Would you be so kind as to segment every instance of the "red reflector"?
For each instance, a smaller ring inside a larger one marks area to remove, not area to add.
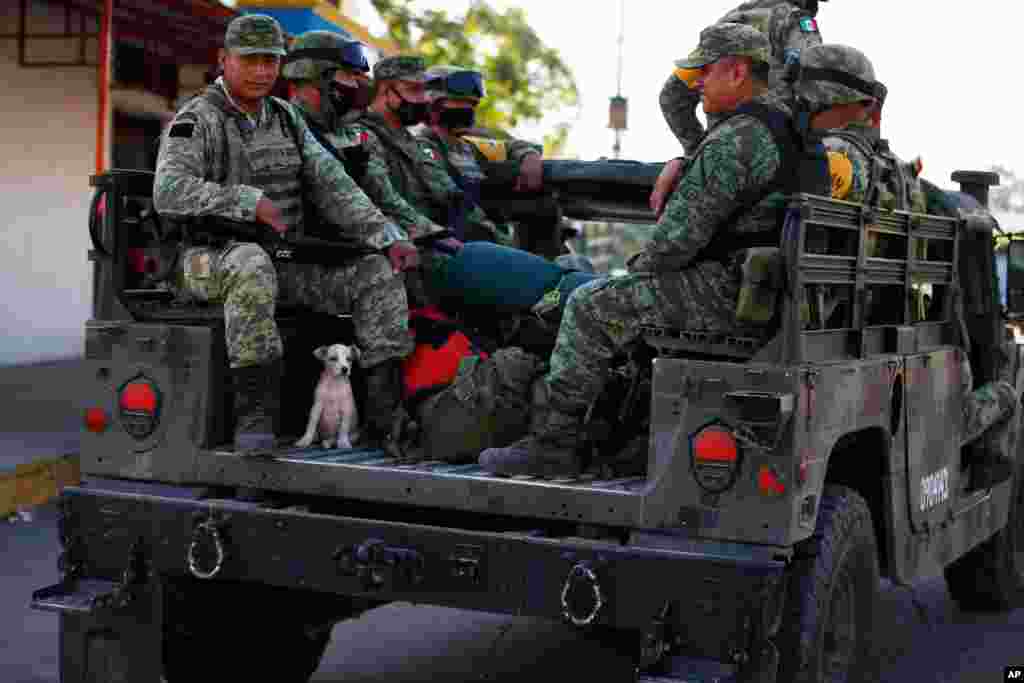
[[[697,460],[710,461],[725,463],[736,463],[738,456],[738,449],[735,439],[730,432],[720,428],[709,428],[699,432],[694,441],[694,455]]]
[[[94,433],[100,433],[106,430],[107,424],[107,420],[105,412],[99,408],[91,408],[86,411],[85,418],[85,425],[87,430]]]
[[[147,383],[138,382],[127,385],[121,392],[120,401],[120,405],[123,410],[134,411],[140,411],[152,414],[156,411],[156,395],[152,387]]]
[[[768,466],[765,465],[760,468],[758,479],[759,490],[765,494],[781,494],[785,493],[785,486],[778,478],[775,472]]]
[[[140,248],[129,248],[127,251],[127,257],[133,272],[140,274],[145,273],[145,265],[146,259],[144,250]]]

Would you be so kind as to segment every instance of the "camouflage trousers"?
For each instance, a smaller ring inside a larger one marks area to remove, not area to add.
[[[332,315],[351,313],[363,367],[371,367],[387,360],[404,358],[414,347],[408,325],[408,306],[402,277],[394,274],[386,257],[379,255],[365,256],[339,268],[311,264],[275,263],[259,245],[252,243],[232,243],[223,248],[193,247],[185,250],[178,272],[178,291],[203,302],[223,303],[228,357],[232,368],[264,364],[283,356],[283,344],[275,319],[275,308],[278,303],[301,306]]]
[[[643,326],[723,332],[734,328],[736,299],[739,288],[739,279],[733,268],[716,263],[702,263],[682,271],[670,273],[638,273],[592,281],[576,289],[567,302],[545,380],[549,405],[553,410],[577,417],[582,416],[603,387],[614,355],[639,338]]]

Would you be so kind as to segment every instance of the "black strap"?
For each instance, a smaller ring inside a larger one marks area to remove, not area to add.
[[[864,94],[866,98],[873,98],[883,105],[887,95],[887,87],[879,81],[867,81],[848,73],[835,69],[802,66],[798,63],[787,67],[785,79],[791,82],[825,81],[843,85]]]
[[[717,231],[711,242],[702,250],[696,260],[726,261],[733,253],[742,249],[766,246],[778,246],[785,212],[780,210],[775,226],[769,230],[739,234],[730,229],[740,216],[755,207],[769,195],[776,192],[786,195],[801,193],[831,196],[831,180],[824,148],[818,136],[803,135],[798,132],[791,117],[783,112],[759,102],[750,102],[738,108],[714,127],[716,128],[730,118],[741,115],[751,116],[761,122],[770,132],[780,155],[780,164],[772,179],[763,186],[745,192],[737,200],[738,207],[725,222],[726,229]]]

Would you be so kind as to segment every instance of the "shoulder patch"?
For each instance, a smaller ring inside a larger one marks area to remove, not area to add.
[[[184,121],[172,124],[169,133],[169,138],[191,138],[194,131],[195,123],[191,121]]]
[[[426,156],[430,159],[434,161],[439,161],[439,157],[434,149],[430,145],[426,143],[422,143],[421,148]]]
[[[818,26],[815,19],[811,17],[804,17],[800,19],[799,25],[801,30],[805,33],[818,33],[819,31]]]

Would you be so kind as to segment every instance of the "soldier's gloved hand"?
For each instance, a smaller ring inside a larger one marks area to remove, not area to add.
[[[270,226],[277,234],[282,235],[288,230],[288,226],[284,222],[283,217],[276,205],[269,198],[263,197],[258,202],[256,207],[255,216],[257,221]]]
[[[418,267],[419,263],[419,253],[415,245],[410,242],[403,241],[392,244],[388,249],[386,253],[395,274]]]
[[[523,159],[520,165],[520,172],[514,189],[518,192],[528,191],[531,192],[537,192],[542,188],[543,182],[543,162],[540,154],[530,154]]]
[[[650,199],[650,207],[655,212],[656,218],[660,218],[669,197],[675,189],[682,174],[683,160],[678,158],[666,163],[655,183]]]

